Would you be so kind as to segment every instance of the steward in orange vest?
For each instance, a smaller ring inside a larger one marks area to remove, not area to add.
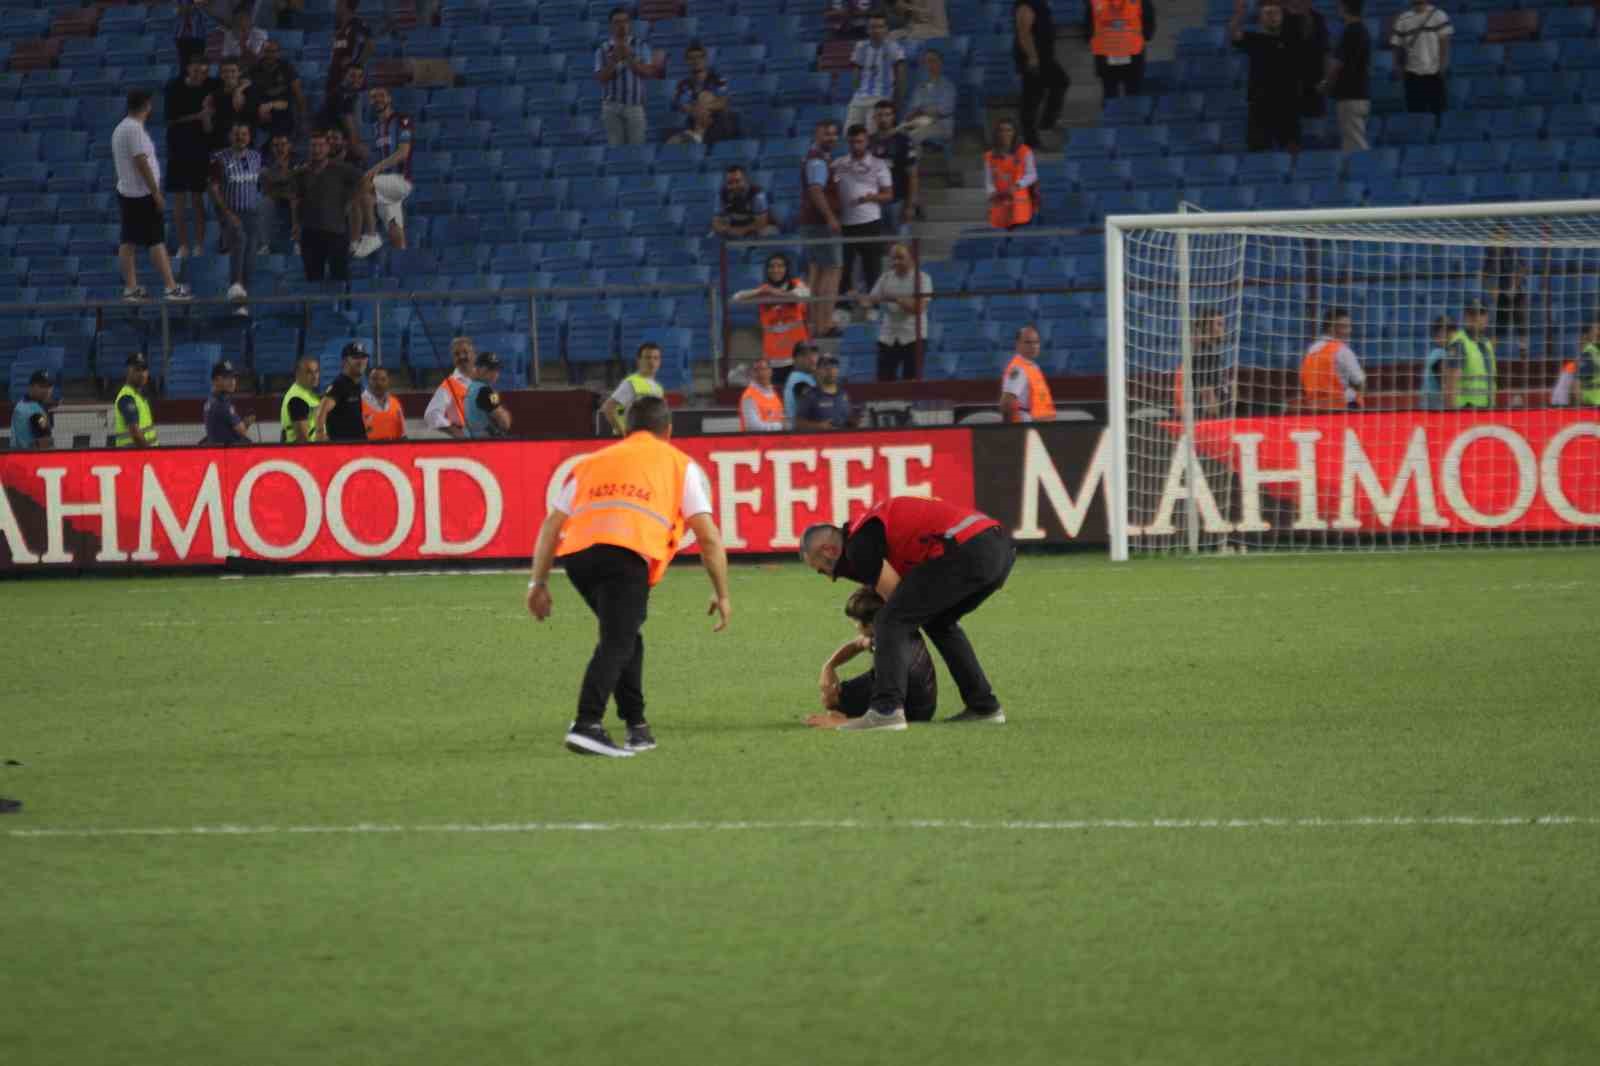
[[[1155,10],[1150,0],[1086,0],[1086,22],[1091,28],[1091,51],[1095,58],[1096,75],[1101,80],[1104,101],[1123,95],[1136,96],[1141,92],[1145,61],[1145,44],[1155,35]]]
[[[807,322],[810,307],[804,302],[811,294],[805,282],[791,276],[787,256],[779,253],[767,259],[763,284],[734,293],[731,300],[738,303],[755,302],[763,329],[763,356],[773,368],[786,370],[792,363],[792,351],[795,345],[810,338]]]
[[[1001,412],[1007,422],[1050,421],[1054,419],[1056,409],[1048,383],[1037,361],[1041,346],[1039,334],[1032,326],[1024,326],[1017,333],[1016,352],[1006,367],[1002,380]]]
[[[397,397],[389,392],[388,371],[382,367],[372,367],[368,373],[368,388],[362,395],[362,417],[368,441],[405,439],[405,418],[403,409]]]
[[[976,608],[1003,585],[1014,563],[1015,549],[999,521],[968,507],[934,499],[898,495],[879,503],[843,528],[822,523],[804,531],[800,553],[807,565],[829,579],[845,578],[875,589],[886,601],[874,620],[874,683],[868,713],[837,726],[840,730],[906,729],[905,697],[915,632],[920,628],[940,651],[961,694],[966,709],[949,721],[1003,724],[1006,717],[958,620]]]
[[[643,642],[640,630],[645,619],[650,589],[662,578],[687,529],[694,531],[713,590],[709,613],[719,617],[714,630],[724,629],[730,616],[726,556],[711,511],[710,491],[703,471],[671,443],[671,415],[664,397],[642,396],[627,410],[625,439],[579,461],[568,484],[542,524],[535,547],[527,601],[528,610],[541,622],[551,615],[552,602],[548,581],[555,557],[560,557],[569,578],[599,621],[599,640],[583,677],[575,720],[565,736],[566,748],[578,754],[625,757],[657,746],[646,718],[642,686]],[[624,745],[615,744],[602,726],[604,714],[613,695],[627,731]]]
[[[772,384],[772,370],[765,358],[753,362],[751,370],[752,380],[741,396],[739,407],[740,428],[741,432],[777,432],[785,429],[785,410],[782,396],[777,393]]]
[[[1334,308],[1324,317],[1323,336],[1309,348],[1299,368],[1302,407],[1315,410],[1342,410],[1359,408],[1362,389],[1366,383],[1364,373],[1348,343],[1352,330],[1350,313],[1341,308]]]
[[[985,153],[985,182],[989,200],[989,223],[996,228],[1008,229],[1027,224],[1033,220],[1037,206],[1037,171],[1032,149],[1017,140],[1015,126],[1008,120],[1001,120],[995,126],[991,150]]]

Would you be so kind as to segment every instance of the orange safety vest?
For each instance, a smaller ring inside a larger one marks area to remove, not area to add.
[[[1144,47],[1144,36],[1142,30],[1142,0],[1093,0],[1093,34],[1091,40],[1091,50],[1094,55],[1108,57],[1128,57],[1140,54]]]
[[[990,173],[996,194],[1009,194],[1009,199],[996,204],[992,203],[989,209],[989,220],[992,227],[1005,229],[1026,224],[1033,219],[1036,186],[1023,187],[1019,185],[1027,169],[1026,164],[1033,154],[1026,144],[1017,144],[1012,154],[998,157],[991,151],[985,153],[985,163]]]
[[[641,430],[579,462],[575,471],[576,487],[571,514],[561,530],[556,556],[570,555],[598,544],[610,544],[636,552],[649,563],[649,585],[658,584],[679,547],[686,524],[680,506],[690,460],[682,451],[647,431]]]
[[[1346,410],[1345,387],[1337,373],[1335,355],[1344,343],[1331,337],[1312,347],[1303,360],[1299,372],[1302,394],[1302,403],[1306,408],[1324,410]]]
[[[1015,354],[1005,370],[1005,378],[1019,370],[1027,377],[1029,385],[1028,403],[1025,409],[1019,404],[1014,421],[1023,421],[1024,413],[1036,421],[1053,419],[1056,411],[1051,392],[1045,377],[1037,364]]]
[[[759,304],[758,312],[763,329],[763,354],[766,359],[784,364],[791,360],[793,347],[801,341],[810,340],[807,325],[807,305],[799,302]]]
[[[377,408],[368,403],[364,393],[362,401],[362,416],[368,440],[399,440],[404,438],[405,421],[403,409],[397,397],[391,394],[387,397],[387,405],[383,408]]]
[[[745,422],[744,401],[754,399],[760,417],[766,421],[782,421],[784,417],[784,405],[782,397],[773,390],[763,390],[755,384],[747,385],[741,397],[740,408],[740,431],[749,431],[749,427]]]
[[[453,371],[442,383],[442,387],[448,389],[451,394],[457,416],[457,424],[464,428],[466,424],[465,398],[470,387],[470,381],[459,381]]]

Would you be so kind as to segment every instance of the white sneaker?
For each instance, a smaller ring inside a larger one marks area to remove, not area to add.
[[[884,714],[870,708],[863,716],[849,719],[835,728],[839,731],[863,731],[872,730],[905,731],[909,727],[902,708],[890,714]]]
[[[237,317],[250,317],[250,310],[248,306],[241,305],[233,311],[233,315]]]
[[[368,234],[359,239],[352,249],[354,254],[359,258],[364,258],[371,255],[382,247],[382,240],[376,234]]]
[[[202,246],[196,245],[189,248],[189,255],[193,258],[198,258],[203,254],[203,250]]]
[[[181,266],[184,261],[188,256],[189,252],[187,246],[180,246],[175,254],[171,256],[171,260],[172,264],[175,268]]]
[[[237,302],[242,302],[247,298],[248,294],[245,288],[239,283],[232,283],[227,291],[227,297],[230,301]]]

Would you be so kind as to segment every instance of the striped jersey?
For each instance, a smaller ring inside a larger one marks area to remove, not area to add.
[[[611,81],[601,83],[602,101],[630,106],[643,106],[645,93],[644,80],[629,66],[618,66]],[[608,37],[595,51],[594,70],[597,74],[610,63],[617,49],[614,41]],[[651,63],[652,57],[650,46],[634,37],[629,37],[626,43],[635,61],[645,64]]]
[[[253,212],[259,207],[261,196],[260,179],[263,169],[263,158],[257,150],[248,148],[240,152],[230,148],[211,154],[211,177],[218,185],[228,208],[235,213]]]
[[[856,98],[873,100],[894,99],[895,82],[894,71],[896,63],[906,61],[905,51],[897,40],[885,39],[882,45],[876,45],[870,40],[858,42],[852,52],[851,63],[860,70],[860,80],[854,94]]]
[[[373,117],[370,139],[374,149],[374,160],[381,160],[393,154],[401,144],[413,144],[412,150],[401,164],[386,172],[398,174],[410,182],[416,153],[413,141],[413,123],[409,116],[392,109],[386,118]]]

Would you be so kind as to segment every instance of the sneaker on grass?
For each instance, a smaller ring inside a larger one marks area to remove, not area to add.
[[[581,725],[574,721],[565,738],[565,745],[569,751],[582,755],[595,755],[609,757],[632,757],[634,752],[616,744],[601,725]]]
[[[648,723],[641,722],[636,724],[627,724],[626,731],[625,748],[630,752],[639,752],[653,750],[658,746]]]
[[[907,729],[907,721],[902,708],[886,715],[870,708],[863,716],[850,719],[836,728],[840,731],[859,731],[876,730],[903,731]]]
[[[1003,724],[1007,721],[1003,708],[996,708],[991,711],[983,712],[965,708],[961,713],[943,720],[949,723],[978,723]]]

